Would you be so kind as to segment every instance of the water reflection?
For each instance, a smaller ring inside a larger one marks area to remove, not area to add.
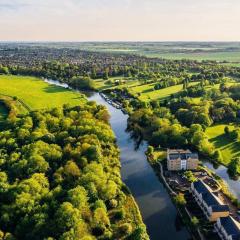
[[[76,89],[74,89],[67,84],[65,83],[60,82],[60,81],[48,79],[44,79],[44,82],[48,83],[48,84],[57,86],[62,87],[66,89],[73,90],[80,93],[84,94],[88,97],[90,97],[94,96],[95,92],[93,91],[80,91]]]
[[[110,105],[97,93],[90,93],[89,100],[95,101],[99,104],[105,105],[108,109],[111,116],[110,123],[117,139],[117,143],[121,151],[121,155],[120,157],[122,166],[121,171],[122,179],[130,189],[139,207],[151,239],[152,240],[174,240],[172,239],[185,240],[190,239],[190,236],[186,229],[182,224],[178,217],[177,212],[166,190],[147,161],[145,154],[147,147],[146,142],[142,141],[141,144],[136,144],[134,140],[131,138],[130,134],[126,132],[127,126],[127,115],[125,115],[119,110],[114,108]],[[46,80],[44,81],[61,87],[70,88],[66,85],[52,80]]]
[[[111,116],[110,122],[113,130],[117,138],[117,143],[121,151],[121,159],[122,167],[121,172],[123,180],[131,190],[135,199],[138,204],[149,234],[152,240],[157,240],[161,239],[168,240],[176,239],[183,240],[190,239],[190,236],[186,229],[182,224],[178,217],[177,212],[166,190],[159,180],[155,173],[149,164],[146,159],[145,152],[147,149],[147,143],[143,141],[137,143],[131,137],[129,132],[126,132],[127,124],[127,115],[125,115],[119,110],[114,108],[97,94],[89,98],[89,100],[93,100],[107,107]]]
[[[226,182],[228,186],[230,191],[240,200],[240,180],[238,179],[233,179],[229,176],[227,168],[225,166],[211,163],[212,162],[204,161],[203,164],[210,169],[220,177]]]

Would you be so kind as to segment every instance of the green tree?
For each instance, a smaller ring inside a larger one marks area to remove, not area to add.
[[[175,201],[177,205],[182,207],[182,206],[186,205],[186,201],[185,197],[183,193],[180,193],[174,197],[174,201]]]

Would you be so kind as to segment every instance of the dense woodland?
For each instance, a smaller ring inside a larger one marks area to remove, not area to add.
[[[98,106],[93,101],[73,108],[66,106],[49,110],[34,111],[25,115],[14,117],[0,134],[0,239],[80,239],[84,240],[97,239],[148,239],[145,228],[142,224],[141,217],[128,189],[121,181],[120,170],[119,151],[115,143],[115,137],[108,123],[109,116],[107,110],[102,106]]]

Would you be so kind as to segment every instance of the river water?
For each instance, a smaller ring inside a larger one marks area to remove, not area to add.
[[[127,124],[127,115],[124,115],[121,110],[116,109],[109,104],[97,93],[93,93],[88,99],[94,101],[107,107],[111,116],[110,123],[117,139],[117,144],[120,149],[121,153],[120,157],[122,166],[121,171],[122,179],[130,189],[139,207],[143,220],[147,227],[147,230],[151,240],[186,240],[191,238],[188,232],[184,226],[182,226],[181,221],[177,215],[177,211],[170,198],[169,195],[163,185],[159,180],[146,158],[145,153],[147,146],[146,142],[143,142],[136,150],[136,145],[133,139],[130,138],[130,134],[126,132]],[[56,81],[49,80],[45,80],[45,82],[67,88],[66,84],[62,84]]]
[[[146,142],[143,142],[136,150],[136,145],[133,139],[130,138],[130,134],[126,132],[128,116],[123,114],[121,110],[116,109],[109,104],[98,94],[94,94],[89,100],[92,100],[107,107],[111,115],[110,123],[117,139],[117,144],[121,151],[121,161],[122,167],[121,171],[122,179],[130,189],[140,209],[144,222],[147,226],[147,230],[150,236],[151,240],[172,240],[176,239],[180,240],[187,239],[191,239],[185,227],[181,226],[181,222],[177,215],[176,210],[166,190],[155,174],[155,173],[150,165],[147,161],[145,154],[147,147]]]
[[[220,177],[226,182],[231,193],[240,201],[240,180],[235,180],[231,179],[231,178],[228,173],[226,167],[222,165],[215,166],[213,163],[206,161],[207,162],[203,162],[203,165],[210,169]]]

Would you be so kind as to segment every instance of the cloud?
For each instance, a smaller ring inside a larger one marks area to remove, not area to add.
[[[25,7],[28,5],[26,4],[17,4],[14,2],[10,2],[9,4],[9,1],[4,1],[0,0],[0,11],[11,10],[17,10],[23,7]]]

